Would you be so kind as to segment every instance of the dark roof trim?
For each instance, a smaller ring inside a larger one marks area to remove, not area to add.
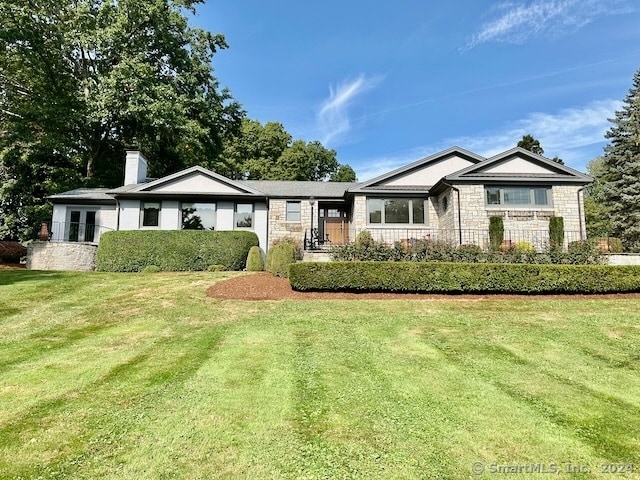
[[[562,178],[566,178],[575,183],[589,183],[593,181],[593,178],[569,167],[558,163],[519,147],[516,147],[491,157],[484,161],[474,165],[465,168],[452,174],[445,176],[443,180],[448,181],[463,181],[468,178],[473,181],[483,181],[483,179],[492,175],[481,171],[487,167],[505,162],[517,156],[526,158],[532,161],[532,163],[549,167],[556,172],[556,174],[550,173],[553,177],[548,177],[551,179],[561,181]],[[533,173],[531,176],[524,177],[522,181],[535,181],[536,177]],[[475,171],[477,176],[473,176]]]

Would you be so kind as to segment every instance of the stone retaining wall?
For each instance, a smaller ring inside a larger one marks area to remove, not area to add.
[[[37,270],[57,270],[90,271],[95,270],[95,263],[97,247],[95,244],[70,242],[50,242],[34,241],[28,246],[27,257],[27,268]]]
[[[640,265],[640,254],[610,254],[605,256],[608,258],[608,265]]]

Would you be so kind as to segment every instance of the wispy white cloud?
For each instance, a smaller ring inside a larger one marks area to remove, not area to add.
[[[614,117],[615,111],[621,108],[623,102],[608,99],[591,102],[581,107],[570,108],[554,113],[534,112],[523,118],[507,125],[503,129],[472,136],[446,139],[445,144],[456,144],[488,157],[514,147],[523,135],[530,134],[539,140],[545,152],[545,156],[558,156],[564,160],[566,164],[582,169],[591,158],[583,158],[581,152],[586,148],[605,143],[604,135],[610,126],[608,119]]]
[[[632,12],[633,8],[629,6],[628,0],[535,0],[527,2],[509,2],[498,5],[495,10],[494,18],[483,24],[478,32],[472,36],[463,50],[467,50],[487,42],[495,42],[519,44],[529,39],[543,35],[556,37],[574,32],[600,17]]]
[[[514,147],[523,135],[530,134],[539,140],[548,157],[559,156],[569,166],[584,171],[587,163],[598,153],[593,153],[599,145],[604,145],[605,141],[604,135],[610,126],[608,119],[614,117],[615,111],[622,107],[621,101],[607,99],[592,102],[580,107],[564,109],[554,113],[534,112],[519,120],[506,124],[501,128],[490,131],[481,132],[476,135],[446,138],[432,145],[417,147],[413,149],[368,160],[366,164],[355,167],[358,178],[363,181],[373,178],[426,156],[456,145],[484,156],[489,157]]]
[[[362,74],[354,79],[346,80],[336,86],[330,86],[330,92],[329,96],[321,105],[317,115],[318,129],[323,133],[322,144],[335,146],[340,140],[352,127],[352,123],[349,114],[349,108],[357,97],[378,85],[381,81],[381,77],[368,77]]]

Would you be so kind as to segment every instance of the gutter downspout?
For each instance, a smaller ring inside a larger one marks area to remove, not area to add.
[[[117,217],[116,226],[116,231],[119,231],[120,219],[120,205],[119,201],[117,197],[114,197],[116,202]]]
[[[463,241],[462,242],[463,235],[462,237],[461,210],[460,197],[460,193],[459,189],[450,184],[443,182],[444,185],[450,188],[457,193],[457,201],[458,216],[459,238],[459,245],[462,245]]]
[[[579,217],[580,239],[581,241],[585,240],[585,235],[583,235],[583,213],[580,200],[580,196],[581,192],[585,190],[588,186],[583,186],[577,190],[578,211]]]

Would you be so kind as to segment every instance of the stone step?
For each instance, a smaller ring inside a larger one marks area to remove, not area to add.
[[[308,262],[327,262],[331,261],[330,253],[322,251],[305,251],[303,255],[303,260],[301,261]]]

